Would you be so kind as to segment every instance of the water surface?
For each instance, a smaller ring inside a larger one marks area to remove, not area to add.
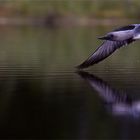
[[[128,139],[140,138],[139,130],[140,126],[140,112],[139,108],[140,90],[140,42],[136,42],[128,47],[122,48],[104,61],[86,70],[90,76],[94,75],[100,82],[91,81],[99,83],[95,86],[98,88],[102,88],[102,93],[95,88],[91,86],[90,82],[87,79],[91,77],[84,78],[78,74],[76,72],[75,66],[79,64],[91,54],[96,49],[98,45],[102,43],[97,37],[102,35],[106,32],[111,30],[115,27],[91,27],[57,28],[50,29],[41,27],[35,27],[31,28],[27,27],[0,27],[0,138],[24,138],[57,139],[114,139]],[[113,112],[114,105],[118,105],[122,112]],[[108,101],[106,97],[114,96],[113,101]],[[118,92],[108,94],[111,88]],[[124,96],[129,98],[131,100],[127,100],[123,98]],[[100,96],[102,94],[105,98]]]

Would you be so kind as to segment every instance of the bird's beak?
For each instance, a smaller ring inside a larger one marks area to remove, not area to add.
[[[106,40],[110,40],[112,38],[108,35],[106,36],[100,37],[97,39]]]

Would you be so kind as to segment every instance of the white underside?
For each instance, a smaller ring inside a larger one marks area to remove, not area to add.
[[[133,37],[135,38],[132,38],[136,40],[140,39],[140,34],[139,34]]]

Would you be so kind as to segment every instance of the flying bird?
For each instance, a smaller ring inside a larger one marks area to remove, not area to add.
[[[76,67],[80,69],[86,68],[90,66],[98,63],[103,60],[109,56],[115,51],[120,48],[120,47],[125,46],[139,39],[140,39],[140,24],[132,24],[114,30],[108,33],[105,36],[97,38],[103,40],[105,40],[104,41],[101,46],[98,47],[92,55],[81,64],[78,66]]]

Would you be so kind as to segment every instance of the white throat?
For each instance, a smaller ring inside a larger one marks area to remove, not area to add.
[[[140,38],[140,34],[138,34],[132,38],[135,40],[139,40]]]

